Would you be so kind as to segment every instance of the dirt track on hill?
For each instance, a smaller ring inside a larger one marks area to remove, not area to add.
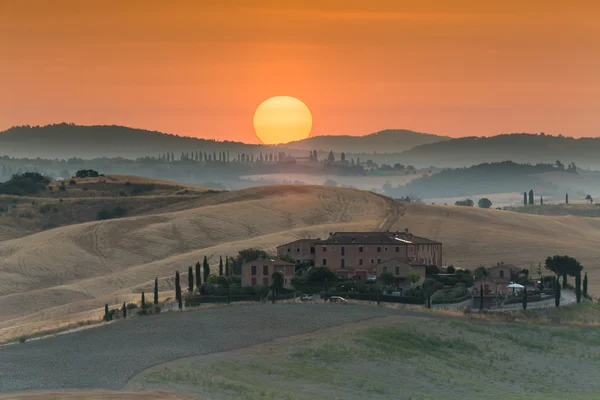
[[[395,315],[430,316],[421,313],[359,305],[340,306],[319,304],[305,305],[259,304],[218,308],[189,312],[173,312],[151,317],[140,318],[47,339],[0,347],[0,392],[11,392],[29,390],[100,389],[121,390],[129,380],[140,372],[155,365],[187,357],[237,349],[291,336],[347,324],[357,323],[362,320]]]

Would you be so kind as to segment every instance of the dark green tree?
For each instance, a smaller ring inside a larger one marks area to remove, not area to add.
[[[529,193],[529,205],[534,205],[534,194],[533,190],[530,190]]]
[[[158,303],[158,278],[155,278],[154,287],[154,304],[157,305]]]
[[[210,274],[210,267],[207,258],[207,256],[204,256],[203,267],[203,278],[204,282],[207,282]]]
[[[561,292],[561,287],[558,279],[556,279],[555,286],[555,306],[558,307],[560,306]]]
[[[588,280],[587,273],[585,273],[583,281],[583,296],[584,298],[588,298]]]
[[[568,206],[569,203],[569,197],[567,192],[565,196],[565,201]]]
[[[275,271],[272,275],[273,287],[274,287],[275,293],[279,293],[279,291],[283,288],[284,282],[284,277],[283,273],[279,271]]]
[[[182,296],[180,296],[178,302],[178,306],[179,310],[182,310],[183,306],[183,303]]]
[[[524,192],[524,206],[527,206],[527,192]]]
[[[484,306],[484,298],[483,285],[480,285],[480,304],[479,309],[482,310],[483,310]]]
[[[575,286],[576,291],[576,295],[577,303],[580,303],[581,301],[581,272],[579,272],[576,276],[576,288]]]
[[[175,282],[175,293],[176,299],[178,302],[181,298],[181,291],[180,280],[180,276],[178,271],[176,271]]]
[[[201,267],[200,262],[197,262],[195,266],[195,270],[196,286],[198,288],[200,288],[201,284]]]
[[[484,208],[489,209],[492,205],[492,201],[487,198],[482,198],[478,200],[478,205],[480,208]]]
[[[223,276],[224,270],[224,268],[222,256],[220,256],[219,267],[219,276]]]
[[[527,289],[525,286],[523,296],[523,310],[525,310],[527,309],[527,305],[528,297]]]
[[[230,257],[226,256],[225,267],[225,276],[229,276],[230,274],[229,258]]]
[[[567,288],[566,287],[567,281],[567,276],[571,276],[575,277],[583,268],[579,262],[574,258],[567,256],[563,256],[555,255],[546,259],[545,264],[545,268],[551,271],[558,277],[563,276],[563,289]]]
[[[108,321],[109,315],[109,308],[107,302],[105,305],[105,308],[104,321]]]
[[[543,205],[543,198],[544,197],[540,196],[540,205]]]
[[[142,291],[141,296],[141,304],[142,310],[145,310],[146,308],[145,295],[144,291]]]
[[[122,309],[123,319],[126,319],[127,317],[127,310],[125,302],[124,302],[122,306]]]
[[[193,270],[192,266],[189,266],[188,269],[188,289],[189,293],[193,293],[194,283]]]

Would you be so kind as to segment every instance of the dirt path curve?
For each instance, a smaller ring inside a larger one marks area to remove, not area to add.
[[[27,390],[99,389],[121,390],[130,379],[140,372],[155,365],[183,358],[237,349],[291,336],[393,315],[432,318],[430,314],[395,309],[356,305],[342,307],[334,305],[284,304],[259,304],[253,305],[242,305],[187,312],[171,312],[155,316],[138,318],[47,339],[0,347],[0,392],[13,392]]]
[[[380,224],[376,230],[382,232],[390,231],[389,230],[398,220],[401,215],[401,207],[400,203],[390,198],[383,196],[380,197],[384,198],[388,203],[389,210],[388,213],[384,219]]]

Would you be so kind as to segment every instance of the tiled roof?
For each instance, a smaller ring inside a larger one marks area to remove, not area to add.
[[[409,233],[403,232],[335,232],[328,238],[324,240],[316,241],[315,244],[436,244],[441,243],[426,238],[415,236]]]

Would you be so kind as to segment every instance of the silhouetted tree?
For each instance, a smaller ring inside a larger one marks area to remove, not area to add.
[[[142,291],[141,296],[141,304],[142,310],[145,310],[146,308],[145,295],[144,291]]]
[[[229,276],[230,274],[229,258],[230,257],[226,256],[225,267],[225,276]]]
[[[224,265],[223,264],[222,256],[220,256],[219,267],[219,276],[223,276],[223,271],[224,273],[223,269]]]
[[[566,193],[565,198],[566,205],[567,204],[569,204],[569,198],[568,193]]]
[[[576,295],[577,303],[580,303],[581,299],[581,273],[579,272],[576,276],[576,285],[575,287],[576,291]]]
[[[590,204],[593,204],[593,197],[592,199],[591,195],[588,194],[585,198],[585,200],[589,201]]]
[[[123,302],[122,309],[123,319],[126,319],[127,317],[127,310],[125,302]]]
[[[109,317],[109,308],[107,302],[105,305],[105,308],[104,321],[108,321]]]
[[[545,268],[551,271],[558,277],[563,276],[563,289],[566,289],[567,281],[567,276],[576,276],[583,268],[579,262],[574,258],[567,256],[563,256],[555,255],[546,259],[545,264]]]
[[[529,193],[529,205],[534,205],[534,194],[533,190],[530,190]]]
[[[158,278],[155,278],[154,287],[154,304],[157,305],[158,303]]]
[[[193,293],[194,281],[193,273],[193,269],[192,266],[189,266],[188,269],[188,289],[189,293]]]
[[[484,208],[489,209],[492,205],[492,201],[487,198],[482,198],[478,200],[478,205],[480,208]]]
[[[588,282],[587,271],[584,276],[583,283],[583,296],[584,298],[588,298]]]
[[[346,161],[346,157],[344,152],[342,152],[341,155],[341,162],[345,162]]]
[[[483,310],[484,306],[484,297],[483,286],[481,283],[480,288],[480,302],[479,309],[482,310]]]
[[[207,258],[207,256],[204,256],[203,267],[203,277],[204,282],[207,282],[210,274],[210,267]]]
[[[180,276],[178,271],[176,271],[175,282],[175,290],[176,300],[180,301],[179,300],[181,297],[181,291],[180,280]]]
[[[558,307],[560,306],[561,293],[561,289],[558,278],[557,280],[556,278],[555,289],[555,306]]]
[[[199,262],[197,262],[195,266],[196,288],[200,288],[201,284],[201,270],[200,272],[201,266]]]
[[[523,302],[522,307],[523,305],[523,310],[525,310],[527,309],[527,305],[528,297],[527,289],[525,286],[523,296]]]
[[[540,205],[543,205],[543,198],[544,197],[540,196]]]
[[[524,206],[527,206],[527,194],[528,193],[524,192]]]

